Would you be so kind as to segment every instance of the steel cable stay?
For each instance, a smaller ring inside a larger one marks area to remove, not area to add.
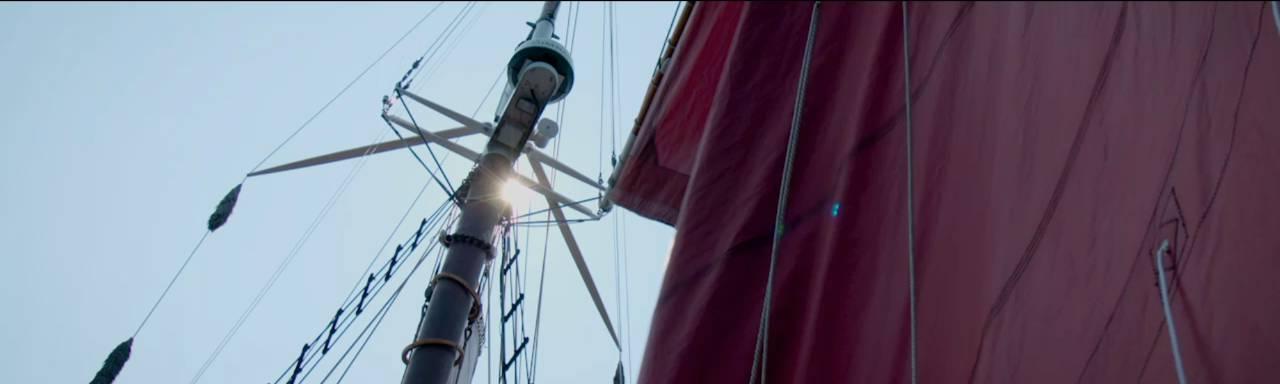
[[[630,282],[631,278],[629,266],[629,260],[627,252],[628,246],[625,213],[619,211],[617,219],[621,221],[622,235],[622,250],[623,274],[625,281],[623,284],[624,293],[623,300],[623,305],[626,310],[626,315],[619,321],[623,322],[620,326],[623,330],[624,336],[624,344],[626,347],[627,369],[634,369],[632,358],[633,350],[631,342],[632,335],[630,326],[631,322]]]
[[[757,378],[761,384],[767,382],[769,324],[775,275],[781,242],[785,233],[784,223],[786,215],[786,203],[788,197],[798,136],[801,120],[812,52],[819,19],[821,2],[813,2],[798,81],[794,107],[792,113],[778,196],[766,284],[764,289],[758,333],[756,339],[751,369],[748,384],[756,384]]]
[[[469,1],[463,5],[462,9],[451,20],[436,38],[432,42],[418,59],[413,62],[410,68],[396,85],[396,88],[410,89],[412,83],[422,71],[420,70],[435,57],[427,57],[437,51],[442,42],[450,35],[462,19],[464,14],[468,12],[474,5],[475,1]]]
[[[328,371],[324,380],[327,380],[337,366],[340,366],[356,343],[360,343],[360,339],[364,334],[363,332],[355,338],[340,357],[338,361],[334,362]],[[422,252],[417,262],[415,262],[415,267],[423,262],[427,258],[438,250],[438,241],[432,241]],[[376,279],[379,280],[384,280],[369,297],[376,298],[385,287],[390,284],[390,279]],[[376,322],[383,310],[381,308],[366,324],[366,331],[371,323]],[[355,326],[355,320],[352,320],[341,332],[340,336],[335,339],[341,339],[345,332]],[[306,375],[303,376],[300,381],[304,381],[315,367],[319,366],[319,361],[316,364],[311,366]],[[402,286],[408,280],[412,278],[413,272],[412,268],[410,274],[406,276],[404,281],[401,282]],[[442,222],[447,226],[449,219]],[[372,299],[370,299],[369,304],[372,304]],[[394,302],[394,298],[388,299]],[[396,298],[399,295],[392,295]],[[384,302],[384,306],[389,305]],[[439,228],[438,224],[435,228]]]
[[[447,43],[449,47],[444,49],[444,54],[440,57],[449,57],[457,46],[475,24],[481,13],[476,11],[475,18],[467,19],[475,8],[475,3],[471,2],[459,15],[460,21],[452,27],[439,43],[433,47],[426,59],[428,64],[422,67],[426,68],[414,75],[414,80],[420,73],[427,72],[424,80],[431,79],[441,66],[438,62],[433,66],[429,65],[432,60]],[[441,162],[425,137],[419,136],[436,166],[448,189],[450,196],[455,190],[442,166]],[[397,84],[397,88],[393,92],[417,131],[421,129],[407,104],[403,99],[401,84]],[[466,24],[456,38],[453,34],[461,24]],[[404,84],[402,89],[408,89],[409,84]],[[409,152],[414,152],[410,145]],[[388,111],[384,108],[384,114]],[[484,97],[487,101],[488,95]]]
[[[363,167],[367,160],[367,156],[377,150],[378,144],[371,144],[361,155],[357,164],[348,175],[339,188],[330,199],[312,224],[307,230],[291,252],[280,265],[264,287],[259,292],[249,307],[244,312],[203,365],[192,380],[192,384],[197,382],[211,365],[237,332],[278,279],[288,267],[323,219],[336,202],[337,198],[343,194],[353,178]],[[428,16],[434,12],[436,8],[432,9]],[[403,35],[401,39],[397,41],[397,45],[403,39]],[[251,171],[250,176],[256,173]]]
[[[295,137],[348,90],[393,50],[411,34],[441,6],[444,2],[438,2],[437,5],[421,18],[407,31],[403,34],[377,58],[348,83],[334,96],[297,128],[252,168],[241,182],[248,178],[270,159],[274,155]]]
[[[419,263],[415,263],[415,265],[420,263],[420,262],[439,249],[439,242],[433,239],[432,243],[423,250],[422,254],[419,258]],[[320,365],[319,360],[321,360],[328,354],[322,354],[317,360],[316,364],[312,365],[302,377],[299,382],[305,381],[310,375],[313,370]],[[371,300],[379,294],[391,282],[389,277],[384,280],[383,284],[377,287],[376,291],[370,295]],[[340,339],[355,323],[354,318],[347,327],[341,331],[335,339]],[[437,225],[430,229],[437,232],[441,228],[445,226],[440,224],[448,225],[448,221],[442,221],[437,223]],[[342,360],[335,362],[331,370],[337,367],[336,366],[341,364]],[[359,337],[351,343],[353,344],[359,341]],[[358,357],[358,354],[352,357],[354,358]],[[404,263],[399,267],[403,268]],[[394,298],[389,300],[394,301]],[[406,280],[412,276],[406,278]],[[381,315],[385,317],[385,314]],[[370,321],[375,321],[371,319]]]
[[[403,98],[401,91],[410,87],[420,74],[426,71],[432,71],[425,79],[429,79],[434,72],[440,65],[431,66],[431,62],[474,8],[476,3],[472,1],[467,3],[428,47],[426,52],[417,59],[397,84],[393,92],[397,100],[404,109],[417,131],[421,130]],[[425,137],[418,136],[427,150],[436,167],[439,175],[428,166],[422,158],[411,146],[407,146],[412,156],[422,165],[450,199],[457,201],[454,188],[442,166],[441,162]],[[383,120],[402,142],[406,139],[385,116],[392,106],[390,100],[384,96],[383,103]],[[455,39],[455,44],[451,45],[450,50],[457,44]]]
[[[485,343],[486,355],[485,363],[486,365],[486,378],[488,384],[492,384],[493,376],[493,349],[489,343],[491,339],[486,337]],[[486,321],[492,321],[492,306],[487,306],[485,317]],[[490,291],[485,291],[486,297],[486,302],[493,302],[494,293]],[[492,273],[493,265],[491,262],[486,269],[485,274],[488,275]],[[486,328],[490,328],[491,324],[486,324]],[[421,320],[418,327],[421,328]],[[425,318],[425,312],[423,317]]]
[[[483,155],[467,148],[456,144],[453,139],[467,135],[480,133],[490,137],[491,144],[497,140],[508,140],[509,135],[502,135],[503,127],[525,130],[517,146],[506,146],[514,151],[507,155],[511,158],[516,158],[522,153],[528,153],[533,172],[538,176],[536,181],[519,174],[510,175],[506,172],[494,173],[503,170],[499,168],[484,167],[476,166],[458,188],[452,188],[452,185],[443,185],[446,190],[452,189],[453,195],[462,196],[464,192],[469,197],[465,205],[469,207],[474,203],[481,204],[486,209],[497,208],[496,196],[477,196],[471,192],[476,186],[480,186],[488,193],[489,188],[493,188],[494,180],[499,177],[516,181],[542,195],[546,198],[549,208],[549,217],[554,217],[561,230],[573,260],[599,314],[619,350],[619,367],[625,354],[621,349],[622,344],[608,313],[605,309],[600,293],[592,278],[576,240],[567,226],[570,222],[578,222],[590,220],[599,220],[600,214],[586,209],[550,188],[551,182],[542,168],[543,163],[559,172],[563,172],[593,187],[603,191],[604,187],[600,185],[602,175],[598,175],[597,180],[592,180],[564,164],[559,162],[558,158],[560,145],[557,140],[554,155],[549,156],[533,147],[526,147],[522,144],[533,138],[539,147],[544,147],[546,143],[557,135],[558,127],[548,119],[538,120],[542,110],[548,102],[552,102],[563,98],[567,94],[572,78],[569,76],[563,87],[551,89],[553,93],[547,94],[543,91],[549,88],[530,88],[539,84],[546,79],[545,74],[552,74],[563,73],[567,75],[572,75],[571,67],[547,67],[537,68],[535,72],[530,72],[544,77],[532,77],[519,81],[519,93],[503,92],[507,97],[527,103],[534,103],[537,112],[527,115],[523,115],[523,109],[512,109],[521,104],[509,104],[498,121],[503,121],[509,117],[520,118],[527,116],[527,120],[511,120],[517,124],[514,128],[504,125],[494,126],[490,124],[484,124],[431,101],[416,95],[407,89],[415,79],[425,72],[430,76],[436,68],[429,69],[422,65],[422,61],[417,61],[406,76],[401,82],[397,84],[395,101],[403,102],[405,96],[428,107],[463,125],[462,127],[432,132],[422,130],[409,106],[402,106],[410,119],[406,120],[387,113],[391,103],[388,97],[384,97],[383,117],[393,131],[398,135],[397,127],[415,132],[420,137],[393,141],[383,144],[391,144],[389,149],[396,149],[410,147],[420,140],[426,143],[433,143],[465,157],[470,160],[478,162],[483,158],[489,158],[495,155],[487,153]],[[481,273],[484,269],[458,269],[463,265],[474,265],[465,268],[474,268],[480,266],[473,264],[456,264],[446,263],[445,269],[437,274],[437,279],[444,277],[457,282],[465,289],[459,291],[454,286],[442,292],[450,299],[438,304],[434,307],[429,307],[428,316],[424,318],[419,327],[420,337],[406,347],[406,359],[411,360],[406,369],[406,374],[421,378],[423,374],[434,376],[439,375],[444,372],[441,364],[445,363],[443,350],[430,349],[413,353],[418,347],[435,344],[446,343],[442,345],[451,346],[461,351],[453,337],[440,335],[439,331],[442,324],[454,324],[447,327],[453,327],[459,324],[451,311],[457,310],[456,305],[466,298],[458,297],[461,293],[468,292],[473,296],[471,301],[478,302],[483,301],[477,297],[478,291],[473,288],[472,281],[479,281],[482,286],[490,277]],[[524,370],[527,378],[536,374],[536,354],[532,353],[520,355],[521,348],[525,347],[529,338],[524,336],[527,331],[524,321],[524,308],[519,306],[519,300],[523,299],[523,287],[528,285],[522,266],[527,266],[531,261],[526,257],[524,261],[518,260],[520,244],[520,235],[518,225],[525,225],[526,241],[529,237],[530,225],[537,225],[537,222],[516,222],[508,221],[505,230],[507,236],[503,240],[508,249],[513,246],[518,250],[510,256],[510,261],[504,265],[503,274],[499,275],[501,287],[498,292],[500,304],[505,313],[498,317],[506,321],[515,320],[505,325],[511,330],[513,347],[511,360],[503,362],[504,368],[508,368],[515,364],[516,369],[513,373],[516,381],[520,381],[520,366],[529,366]],[[607,47],[612,56],[603,56],[601,61],[602,71],[601,83],[602,87],[602,103],[605,95],[603,92],[606,88],[610,91],[608,108],[602,108],[600,137],[597,138],[603,141],[603,129],[611,129],[612,145],[616,151],[616,131],[620,99],[619,94],[620,81],[617,77],[616,36],[616,10],[611,6],[606,9],[605,18],[605,32],[606,36],[602,36],[602,47]],[[460,40],[451,43],[447,40],[448,36],[455,36],[456,32],[468,30],[473,25],[467,22],[467,16],[474,8],[473,4],[460,11],[453,22],[447,28],[444,35],[432,46],[428,54],[419,60],[430,62],[442,52],[449,52],[441,47],[451,49],[457,45]],[[555,37],[550,32],[550,27],[554,25],[554,18],[559,5],[553,2],[544,5],[542,17],[534,25],[534,32],[525,41],[539,40],[544,44],[560,45],[554,41]],[[352,158],[354,153],[363,148],[356,148],[302,160],[272,168],[269,172],[276,172],[328,163]],[[456,241],[465,240],[467,244],[471,244],[488,252],[494,239],[490,239],[489,244],[482,244],[486,241],[472,236],[491,237],[491,232],[472,231],[472,233],[464,232],[448,236]],[[321,364],[320,357],[315,357],[313,352],[309,357],[306,348],[296,362],[295,377],[306,367],[308,374]],[[356,324],[349,313],[344,319],[341,311],[334,315],[334,319],[330,322],[329,339],[337,331],[337,327],[341,326],[344,333]],[[571,221],[566,219],[560,208],[567,206],[585,214],[589,219]],[[426,164],[426,161],[415,153],[415,157],[423,167],[431,173],[438,171],[443,172],[443,164],[439,162],[439,157],[432,153],[432,159],[436,164],[434,168]],[[469,228],[490,219],[461,215],[465,222],[457,224],[462,228]],[[570,37],[576,41],[575,33],[579,26],[576,22],[580,15],[580,5],[570,10],[576,14],[573,18],[574,24],[570,29]],[[473,254],[474,250],[459,251],[456,247],[448,253],[451,260],[458,255]],[[615,294],[616,304],[619,312],[626,312],[622,307],[621,288]],[[510,308],[506,307],[505,297],[509,292],[515,300]],[[478,351],[473,344],[469,352],[464,352],[476,360]],[[561,59],[556,63],[567,63],[566,53],[557,53]],[[538,331],[540,312],[535,317],[535,340]],[[442,182],[439,177],[435,177],[436,184],[453,184],[447,178]],[[604,114],[609,114],[609,123],[607,127],[603,123]],[[558,114],[562,119],[564,109],[562,104]],[[486,96],[490,95],[497,86],[491,86]],[[521,52],[528,53],[519,49],[514,57],[518,59]],[[343,361],[344,355],[335,365],[331,372]],[[620,268],[620,261],[616,261],[615,271]],[[422,370],[427,366],[437,366],[437,368]],[[466,337],[467,343],[474,341],[472,337]],[[522,217],[529,216],[533,213],[526,211]],[[540,281],[540,292],[546,281]],[[445,317],[437,318],[437,313],[442,313]],[[549,64],[538,58],[538,63]],[[386,270],[390,272],[393,267],[388,265]],[[459,277],[458,273],[464,273],[466,277]],[[472,185],[477,180],[483,183]],[[536,128],[536,132],[527,131]],[[520,341],[520,345],[515,345],[516,341]],[[479,107],[483,108],[484,100]],[[542,278],[545,279],[545,268]],[[556,72],[563,68],[564,72]],[[434,150],[428,146],[429,152]],[[513,267],[515,272],[509,272]],[[602,155],[598,160],[603,161]],[[561,52],[565,52],[561,45]],[[554,96],[550,100],[548,95]],[[499,338],[505,342],[506,338]],[[538,298],[542,299],[541,292]],[[450,337],[445,340],[441,337]],[[499,166],[504,167],[515,164]],[[617,284],[621,285],[620,279]],[[544,264],[546,259],[544,255]]]
[[[620,97],[620,80],[617,55],[617,30],[616,3],[611,1],[607,3],[609,27],[608,35],[609,45],[610,119],[609,118],[611,137],[611,168],[617,167],[617,136],[619,123]],[[624,322],[627,311],[623,306],[622,295],[622,271],[619,248],[619,216],[614,216],[614,242],[615,292],[616,308],[620,322]],[[628,344],[624,341],[628,335],[625,331],[625,327],[619,324],[619,361],[614,380],[626,384],[626,373],[630,367],[623,367],[626,360]]]
[[[467,181],[456,189],[445,173],[443,164],[429,144],[434,143],[474,161],[480,157],[475,153],[455,144],[456,139],[469,134],[480,133],[493,136],[490,140],[496,140],[501,132],[491,127],[486,130],[472,119],[459,118],[459,114],[407,92],[413,81],[426,72],[429,79],[439,66],[428,68],[434,60],[442,51],[446,58],[460,42],[460,38],[450,42],[449,37],[456,36],[460,31],[463,36],[474,26],[475,19],[469,19],[475,8],[475,1],[463,7],[423,56],[418,59],[397,85],[395,94],[396,100],[404,104],[402,96],[406,95],[457,121],[464,123],[465,127],[437,132],[427,132],[421,129],[407,104],[402,106],[409,119],[409,123],[387,114],[390,102],[384,97],[383,118],[393,132],[401,140],[381,143],[381,138],[366,146],[286,164],[263,170],[259,170],[275,153],[292,139],[320,113],[328,107],[371,68],[367,68],[363,72],[309,120],[296,130],[251,170],[244,178],[354,158],[359,160],[348,173],[311,223],[303,232],[301,237],[277,267],[260,290],[196,373],[191,382],[198,382],[233,339],[262,301],[301,252],[303,248],[367,163],[369,155],[399,148],[408,148],[415,158],[431,176],[434,182],[442,187],[452,202],[458,202],[454,195],[467,190]],[[504,333],[509,324],[513,349],[511,360],[502,362],[504,371],[514,366],[513,381],[520,382],[520,367],[524,367],[527,380],[532,381],[536,372],[536,344],[540,321],[543,288],[545,280],[546,249],[548,244],[549,230],[544,235],[544,251],[542,271],[539,279],[538,308],[535,317],[533,344],[528,353],[521,354],[530,340],[526,326],[525,308],[521,306],[529,281],[523,273],[531,262],[527,256],[524,260],[517,260],[522,250],[519,225],[525,226],[524,245],[528,245],[532,226],[541,223],[513,221],[545,212],[549,220],[553,216],[560,227],[575,263],[600,315],[619,350],[619,370],[622,366],[622,359],[630,353],[623,352],[620,339],[600,298],[600,294],[584,262],[581,251],[568,227],[567,223],[600,220],[600,212],[591,212],[580,206],[579,203],[599,199],[603,197],[574,202],[551,189],[555,179],[548,179],[541,165],[546,164],[556,172],[553,176],[563,172],[594,187],[603,191],[602,182],[602,145],[598,158],[601,169],[595,182],[559,161],[560,142],[555,143],[552,157],[531,147],[522,147],[529,136],[521,137],[520,148],[528,154],[533,171],[538,177],[537,182],[516,174],[512,179],[541,194],[546,198],[549,208],[536,212],[525,211],[523,215],[508,220],[504,226],[502,241],[504,249],[509,255],[498,281],[502,286],[498,291],[499,299],[503,306],[497,318],[512,322],[503,326]],[[288,382],[297,382],[301,373],[301,380],[306,380],[317,367],[325,364],[323,360],[332,346],[342,342],[347,331],[356,326],[372,287],[375,300],[390,282],[391,277],[404,267],[404,263],[396,264],[418,250],[424,228],[431,228],[428,233],[435,230],[444,223],[464,216],[456,214],[452,209],[443,211],[444,206],[454,207],[463,205],[446,203],[421,224],[412,242],[399,243],[394,254],[374,273],[365,281],[365,289],[361,295],[356,295],[359,281],[348,293],[326,327],[321,329],[309,343],[304,343],[302,351],[294,363],[294,371]],[[616,164],[616,143],[620,97],[616,48],[616,7],[609,3],[604,9],[603,25],[602,48],[608,47],[607,56],[602,49],[601,68],[601,102],[604,103],[605,89],[609,91],[608,108],[601,108],[601,127],[599,141],[603,141],[604,129],[611,129],[611,163]],[[323,380],[327,380],[345,360],[357,343],[361,344],[356,354],[348,364],[339,380],[345,377],[369,339],[360,340],[371,329],[375,331],[385,317],[392,302],[397,298],[408,278],[407,278],[366,325],[361,332],[328,371]],[[412,146],[398,130],[396,125],[415,131],[427,149],[435,165],[434,169],[426,164],[425,160],[416,153]],[[220,205],[218,210],[210,220],[210,232],[224,223],[241,187],[237,186]],[[539,39],[548,39],[547,25],[552,25],[558,5],[551,1],[543,8],[543,16],[534,28]],[[544,147],[547,141],[555,138],[558,128],[555,124],[543,125],[544,121],[537,123],[538,147]],[[615,292],[615,305],[619,313],[624,313],[621,285],[621,264],[615,243],[615,272],[618,288]],[[378,259],[377,255],[386,250],[392,238],[408,215],[407,211],[397,223],[395,227],[361,274],[363,279]],[[517,92],[514,98],[533,97],[529,100],[538,104],[538,113],[532,115],[532,121],[536,121],[547,101],[546,96],[529,89],[529,97]],[[569,9],[573,14],[572,25],[567,25],[570,39],[570,51],[576,38],[581,7],[580,3]],[[567,206],[586,214],[590,219],[566,220],[561,209]],[[444,272],[438,272],[437,277],[449,277],[459,282],[473,297],[477,294],[470,284],[454,275]],[[435,241],[424,251],[410,273],[411,276],[436,247]],[[495,174],[488,174],[489,168],[477,167],[467,180],[477,176],[491,180]],[[549,102],[560,100],[568,93],[569,85],[555,91],[559,94]],[[477,286],[485,287],[491,276],[487,273],[479,276]],[[494,82],[476,110],[481,108],[497,86]],[[426,183],[419,192],[409,210],[415,205],[430,184]],[[441,5],[437,4],[414,28],[431,16]],[[558,119],[563,119],[566,104],[561,104],[557,112]],[[508,309],[504,304],[507,294],[516,299]],[[428,333],[433,321],[422,324],[424,338]],[[323,350],[319,353],[311,352],[312,347],[319,347],[322,338],[324,342]],[[278,384],[288,373],[287,369],[275,380]],[[605,112],[609,114],[609,127],[604,124]],[[139,332],[150,316],[150,311],[139,327]],[[467,242],[484,242],[471,236]],[[620,237],[617,233],[619,223],[615,221],[615,238]],[[468,240],[456,236],[470,236],[461,234],[449,236],[456,239]],[[408,351],[424,340],[419,340],[410,345]],[[536,127],[529,124],[520,129],[531,129]],[[381,60],[391,49],[387,50],[374,64]],[[510,108],[501,118],[505,120],[510,112]],[[179,272],[179,275],[190,259],[190,255]],[[438,270],[442,261],[439,257],[436,263]],[[441,220],[442,212],[450,219]],[[379,283],[377,277],[381,273],[383,277]],[[486,205],[494,202],[477,201]],[[477,275],[470,275],[469,279],[475,279]],[[400,43],[409,33],[395,43]],[[512,158],[519,157],[518,150]],[[565,84],[572,84],[571,77]],[[514,246],[515,254],[509,253]],[[572,75],[570,67],[566,74]],[[472,201],[478,196],[470,195]],[[489,239],[490,245],[496,239]],[[467,343],[473,340],[468,336]],[[498,81],[503,79],[500,73]],[[536,35],[531,33],[529,39]],[[447,294],[455,295],[454,291]],[[116,358],[114,351],[112,358]]]
[[[535,313],[534,333],[532,341],[529,380],[536,380],[537,359],[539,347],[541,318],[548,251],[551,230],[548,225],[544,233],[542,255]],[[577,1],[569,9],[572,17],[565,17],[570,21],[566,24],[568,52],[573,53],[577,41],[577,32],[580,26],[579,19],[581,12],[581,1]],[[569,97],[557,105],[557,121],[561,123],[562,135],[566,128],[563,117],[568,105]],[[557,139],[553,146],[553,158],[558,160],[561,146],[561,140]],[[553,169],[550,178],[550,186],[554,187],[559,172]],[[549,208],[544,216],[544,220],[551,220],[552,214]]]
[[[616,2],[610,1],[608,4],[610,29],[608,34],[609,40],[610,72],[610,86],[611,90],[610,94],[611,104],[610,108],[611,152],[611,168],[617,166],[617,136],[620,119],[619,112],[621,109],[620,82],[619,67],[617,49],[617,31]]]
[[[558,207],[563,209],[573,205],[589,202],[600,200],[602,198],[599,196],[578,200],[572,202],[567,204],[559,204]],[[547,208],[539,210],[525,213],[521,215],[514,218],[515,220],[521,219],[535,215],[540,214],[548,214],[554,208]],[[523,223],[517,222],[516,225],[522,224]]]
[[[312,235],[327,215],[363,168],[367,162],[369,154],[376,150],[377,145],[371,145],[361,156],[315,218],[285,258],[277,267],[271,276],[252,301],[249,307],[244,310],[239,318],[206,360],[190,382],[194,384],[199,380],[220,354],[225,347],[236,334],[261,301],[288,268]],[[381,141],[381,135],[374,143]]]
[[[600,63],[600,90],[599,97],[598,142],[597,146],[598,152],[598,172],[597,183],[603,183],[603,152],[604,144],[603,139],[605,135],[606,123],[606,85],[612,85],[608,78],[607,71],[608,67],[606,65],[609,61],[607,57],[609,50],[607,49],[608,45],[608,3],[604,3],[601,8],[601,27],[600,40],[601,44]]]
[[[490,3],[479,3],[478,6],[473,5],[473,9],[469,11],[461,23],[464,24],[458,32],[456,36],[452,37],[448,41],[448,47],[444,49],[441,58],[446,58],[451,57],[453,52],[463,39],[467,37],[484,13]],[[431,79],[440,69],[440,65],[425,69],[424,79]]]
[[[325,375],[321,380],[321,384],[326,382],[347,357],[357,343],[361,345],[338,379],[340,383],[354,364],[373,334],[381,324],[391,306],[398,298],[403,289],[416,273],[428,254],[436,253],[437,264],[441,258],[441,254],[444,248],[438,246],[440,242],[433,242],[401,282],[362,330]],[[365,339],[361,342],[361,338]]]
[[[482,109],[492,95],[494,91],[505,77],[506,69],[504,67],[500,69],[490,87],[481,100],[476,106],[475,110],[468,116],[473,119],[474,119]],[[453,154],[453,152],[446,152],[442,157],[441,161],[443,162],[448,160],[449,156]],[[449,140],[455,143],[459,138],[454,138]]]
[[[362,273],[360,279],[358,279],[346,298],[343,299],[343,304],[340,308],[341,314],[347,314],[348,316],[344,318],[341,315],[335,316],[340,318],[344,323],[349,318],[353,319],[357,315],[359,311],[354,312],[350,311],[350,305],[355,302],[356,298],[355,294],[359,289],[362,283],[368,282],[365,276],[369,275],[373,264],[376,263],[377,257],[384,250],[386,245],[390,243],[389,239],[395,235],[394,231],[384,243],[370,263]],[[327,323],[309,344],[316,345],[324,335],[327,330],[331,328],[331,324]],[[289,369],[293,367],[295,363],[291,362],[274,382],[282,381],[284,376],[288,374]],[[384,262],[384,266],[374,273],[374,275],[383,275],[388,264]],[[368,288],[367,285],[363,295],[368,295]],[[310,363],[310,357],[308,357],[307,363]],[[426,190],[426,184],[422,190]],[[445,207],[447,202],[441,205]],[[336,324],[341,328],[342,324]],[[377,293],[372,294],[376,297]],[[398,223],[397,230],[400,227]],[[404,221],[402,217],[401,223]],[[437,212],[442,209],[441,207]]]
[[[499,362],[501,369],[500,383],[520,383],[520,368],[524,367],[526,381],[532,382],[531,369],[531,349],[527,346],[530,340],[526,326],[525,307],[525,290],[527,282],[523,275],[523,268],[520,263],[519,230],[508,220],[503,224],[502,248],[502,262],[498,270],[500,314],[498,318],[500,323],[500,349]],[[506,347],[508,328],[510,328],[512,355],[508,360]],[[513,368],[512,379],[508,380],[507,371]],[[509,306],[506,297],[513,298]],[[527,262],[527,256],[523,261]]]
[[[371,261],[370,267],[366,268],[343,302],[334,318],[325,325],[315,337],[307,345],[318,345],[326,333],[330,333],[330,338],[326,340],[326,344],[332,345],[332,341],[340,340],[345,330],[337,333],[336,329],[341,329],[344,325],[355,322],[355,317],[361,314],[366,300],[376,297],[382,288],[403,264],[394,262],[399,255],[408,255],[417,251],[419,239],[435,240],[431,237],[432,230],[437,230],[440,226],[442,215],[450,205],[446,200],[429,217],[425,218],[419,228],[411,238],[402,243],[398,244],[396,254],[374,273],[368,272],[376,259]],[[275,381],[280,382],[296,364],[296,361],[290,363]],[[328,354],[327,350],[319,354],[309,354],[301,366],[307,366],[316,355]],[[361,295],[355,295],[363,282],[366,288]],[[390,237],[394,237],[394,231],[383,246],[379,253],[389,244]],[[352,310],[352,304],[357,305],[357,309]],[[381,284],[374,285],[375,281]]]
[[[613,216],[613,253],[615,284],[615,308],[619,317],[619,321],[624,321],[625,317],[623,309],[622,294],[622,274],[619,245],[619,237],[620,239],[618,215]],[[626,383],[623,363],[625,360],[625,349],[626,343],[624,342],[618,351],[618,370],[615,374],[615,383],[621,377],[622,383]],[[625,341],[626,333],[620,330],[620,337]]]
[[[432,61],[457,30],[465,21],[475,7],[475,2],[471,1],[465,4],[445,28],[429,46],[425,52],[412,64],[410,68],[396,85],[393,91],[397,101],[402,105],[416,130],[421,130],[402,96],[402,90],[407,90],[422,72],[428,72],[426,79],[430,79],[440,65],[431,66]],[[406,146],[412,155],[429,173],[451,199],[457,201],[454,188],[439,159],[424,136],[418,135],[439,172],[439,176],[429,167],[411,146]],[[383,116],[388,128],[394,132],[401,141],[406,140],[389,120],[385,117],[392,106],[391,100],[384,96],[383,101]],[[460,39],[454,39],[443,57],[447,57]],[[463,34],[470,30],[476,19],[472,19],[465,28]]]
[[[523,226],[527,227],[540,228],[544,227],[549,228],[557,225],[561,222],[557,220],[549,220],[547,221],[539,221],[527,222],[516,224],[518,226]],[[588,222],[600,221],[600,218],[584,218],[580,219],[567,219],[562,222],[568,224],[572,224]]]
[[[408,147],[410,153],[430,176],[433,181],[438,185],[450,200],[456,201],[457,199],[452,188],[443,183],[435,173],[411,147]],[[383,120],[386,124],[389,130],[395,134],[401,141],[405,140],[404,136],[397,130],[389,119],[384,116]]]

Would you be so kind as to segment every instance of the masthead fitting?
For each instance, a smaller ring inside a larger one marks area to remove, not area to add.
[[[508,63],[507,70],[509,84],[514,85],[519,84],[519,77],[526,65],[532,62],[543,62],[552,66],[561,78],[557,90],[547,102],[552,103],[564,98],[572,88],[574,78],[572,62],[566,48],[553,37],[555,13],[558,9],[558,5],[551,5],[559,2],[548,2],[543,11],[542,15],[535,23],[528,39],[519,44]]]

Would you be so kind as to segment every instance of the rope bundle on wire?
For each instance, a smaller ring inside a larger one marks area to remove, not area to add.
[[[198,241],[147,313],[131,337],[117,345],[109,354],[102,366],[91,381],[90,384],[111,384],[118,377],[131,355],[134,340],[145,326],[168,293],[195,255],[209,234],[221,227],[227,222],[238,199],[242,184],[238,184],[224,196],[208,219],[207,230]]]

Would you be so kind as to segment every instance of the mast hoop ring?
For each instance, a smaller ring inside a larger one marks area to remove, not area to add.
[[[461,361],[464,354],[462,348],[455,343],[451,341],[443,339],[420,339],[411,343],[402,350],[402,362],[407,365],[409,362],[409,353],[414,350],[420,347],[434,345],[439,345],[453,348],[457,353],[457,357],[455,360],[454,365],[458,365]]]
[[[474,321],[479,317],[481,303],[481,299],[478,293],[462,278],[454,274],[446,272],[441,272],[432,280],[431,285],[435,285],[439,281],[443,279],[451,281],[462,287],[473,299],[473,303],[468,317],[470,321]]]

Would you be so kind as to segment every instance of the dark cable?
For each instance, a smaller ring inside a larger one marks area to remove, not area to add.
[[[136,338],[138,334],[144,327],[179,277],[185,269],[190,261],[207,237],[213,231],[206,231],[198,241],[173,277],[157,299],[142,321],[136,329],[131,338]]]
[[[427,149],[447,187],[448,187],[447,191],[455,191],[455,190],[450,181],[439,160],[431,147],[430,142],[420,133],[424,131],[420,127],[408,106],[404,101],[401,94],[398,90],[396,94],[403,108],[410,120],[423,144]]]
[[[412,156],[420,163],[424,170],[426,170],[431,177],[452,201],[456,201],[457,200],[454,194],[454,190],[448,187],[442,182],[440,180],[435,173],[410,146],[408,148]],[[395,128],[387,117],[383,116],[384,121],[388,127],[401,140],[405,140],[402,134],[397,130]]]
[[[377,259],[375,254],[375,257],[360,277],[340,308],[349,315],[342,318],[338,327],[342,327],[342,331],[338,332],[336,336],[331,339],[334,343],[342,338],[346,331],[354,322],[356,317],[360,314],[360,310],[352,310],[351,305],[355,303],[356,297],[355,293],[363,282],[365,282],[372,265]],[[452,205],[446,201],[441,204],[429,217],[425,219],[427,224],[423,227],[430,227],[433,229],[437,228],[443,213]],[[386,284],[382,279],[377,279],[381,284],[377,285],[368,296],[369,299],[376,298]],[[314,345],[320,341],[330,327],[329,323],[326,324],[309,344]],[[293,364],[291,362],[275,381],[277,383],[285,377],[288,373]],[[398,223],[397,229],[392,232],[377,254],[380,254],[385,248],[400,226]],[[390,265],[385,263],[384,266],[374,273],[374,275],[382,275]],[[318,354],[312,353],[306,360],[303,365],[310,365],[312,358],[318,355],[324,355],[324,353]],[[313,364],[303,379],[310,374],[310,370],[315,368]],[[413,252],[415,248],[410,248],[406,253]],[[392,274],[400,269],[386,272]],[[411,239],[401,244],[406,244],[412,241]],[[400,223],[403,224],[403,216]],[[320,362],[316,360],[316,365]],[[423,190],[425,190],[425,184]]]

